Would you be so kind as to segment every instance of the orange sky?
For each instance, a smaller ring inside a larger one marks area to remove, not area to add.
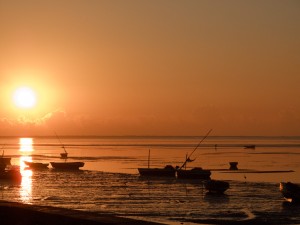
[[[62,135],[204,135],[210,128],[214,129],[212,135],[300,135],[300,2],[296,0],[233,1],[195,0],[186,1],[168,0],[163,1],[57,0],[0,0],[0,102],[2,106],[0,113],[0,127],[1,135],[53,135],[53,130]],[[18,109],[12,103],[11,96],[14,90],[21,85],[30,86],[38,94],[38,104],[30,109]]]

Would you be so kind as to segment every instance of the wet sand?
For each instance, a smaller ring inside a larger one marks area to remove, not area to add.
[[[20,225],[83,225],[130,225],[160,225],[160,223],[150,222],[119,217],[115,215],[109,214],[102,214],[91,212],[86,212],[66,209],[54,207],[44,206],[37,206],[5,201],[0,201],[0,212],[1,224]]]

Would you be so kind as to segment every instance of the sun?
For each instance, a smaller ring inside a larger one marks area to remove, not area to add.
[[[13,102],[17,107],[26,109],[33,108],[37,103],[37,98],[36,94],[32,88],[28,87],[20,87],[16,89],[13,95]]]

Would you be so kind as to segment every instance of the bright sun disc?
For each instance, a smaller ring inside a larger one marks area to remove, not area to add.
[[[36,104],[36,95],[34,91],[31,88],[27,87],[20,87],[14,92],[13,99],[14,104],[18,107],[23,108],[31,108],[35,106]]]

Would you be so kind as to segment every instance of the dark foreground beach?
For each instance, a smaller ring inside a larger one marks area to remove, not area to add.
[[[113,215],[79,211],[47,206],[37,206],[5,201],[0,201],[0,218],[1,224],[20,225],[70,225],[113,225],[130,225],[159,225],[160,223],[149,222],[145,221],[129,219],[130,218],[124,218]]]

